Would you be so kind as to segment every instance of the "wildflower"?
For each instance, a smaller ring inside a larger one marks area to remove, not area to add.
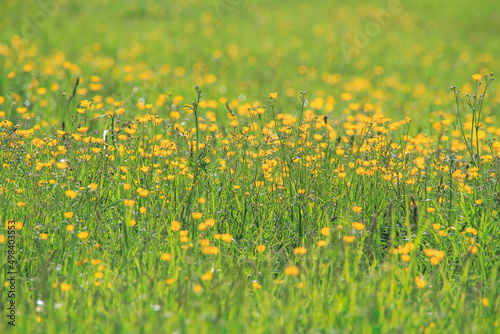
[[[489,302],[488,298],[483,298],[482,300],[482,304],[484,307],[488,307],[489,303]]]
[[[56,167],[59,169],[64,169],[69,167],[68,163],[65,161],[60,162],[56,163]]]
[[[97,259],[91,259],[91,264],[94,265],[99,265],[101,262],[101,260]]]
[[[69,198],[73,199],[77,196],[77,192],[76,192],[72,190],[68,190],[66,191],[65,192],[66,196]]]
[[[344,236],[343,239],[346,243],[352,243],[354,241],[355,237],[353,236]]]
[[[206,225],[210,227],[214,227],[215,224],[215,220],[213,219],[207,219],[205,222]]]
[[[98,279],[102,279],[104,277],[104,273],[100,272],[95,272],[94,275],[95,278]]]
[[[195,285],[197,286],[193,286],[193,291],[196,293],[198,293],[202,291],[203,290],[201,286],[199,285]]]
[[[181,226],[180,222],[174,220],[174,221],[171,222],[171,230],[174,232],[179,231]]]
[[[266,250],[266,246],[264,245],[258,245],[256,248],[256,249],[258,253],[262,253]]]
[[[465,229],[466,232],[474,235],[477,235],[477,229],[473,228],[469,228],[469,227]]]
[[[137,191],[141,197],[147,197],[149,193],[149,191],[145,189],[141,188],[138,188]]]
[[[352,208],[353,212],[357,213],[361,212],[362,208],[359,206],[353,206]]]
[[[402,254],[401,256],[401,260],[404,262],[409,262],[411,258],[408,254]]]
[[[207,271],[206,273],[201,276],[202,281],[208,281],[212,279],[213,275],[213,273],[211,271]]]
[[[124,190],[128,191],[131,187],[131,185],[129,184],[123,184],[123,186]]]
[[[200,204],[204,204],[206,201],[206,199],[201,197],[198,199],[198,203]]]
[[[161,260],[165,262],[168,261],[170,261],[172,257],[170,253],[163,253],[161,256]]]
[[[88,238],[89,236],[89,232],[80,232],[78,233],[78,237],[80,240],[84,240]]]
[[[144,207],[141,207],[139,210],[141,214],[145,214],[147,211],[148,210]]]
[[[74,231],[75,226],[73,225],[67,225],[66,228],[67,231],[70,232]]]
[[[252,285],[255,289],[260,289],[263,287],[257,282],[253,282]]]
[[[65,212],[64,215],[65,218],[68,219],[72,218],[74,215],[74,213],[72,212]]]
[[[231,242],[232,238],[232,235],[230,234],[222,234],[221,237],[222,241],[226,242],[227,243]]]
[[[317,242],[317,246],[321,248],[322,247],[326,246],[327,244],[328,243],[324,240],[321,240]]]
[[[170,278],[168,279],[164,282],[168,285],[172,285],[175,281],[175,280],[174,278]]]
[[[77,131],[82,134],[87,132],[88,131],[88,127],[80,127],[82,128],[78,128]]]
[[[300,272],[300,269],[295,265],[287,267],[284,269],[284,273],[288,276],[295,277],[299,276]]]
[[[201,231],[205,231],[207,228],[207,224],[203,222],[202,224],[201,222],[198,226],[198,229]]]
[[[132,200],[124,200],[124,204],[129,207],[133,207],[136,201]]]
[[[417,276],[415,279],[416,284],[417,288],[421,289],[425,287],[426,285],[426,281],[423,279]]]
[[[326,227],[323,227],[320,231],[321,235],[327,237],[330,235],[330,228]]]
[[[94,183],[90,183],[89,186],[90,189],[92,190],[96,190],[98,186],[98,185]]]
[[[46,233],[42,233],[41,232],[40,237],[42,240],[46,240],[48,238],[48,234]]]
[[[269,99],[272,100],[277,100],[278,96],[278,93],[270,93],[269,95]]]
[[[293,254],[296,255],[303,255],[307,253],[307,249],[303,247],[298,247],[294,249]]]
[[[358,231],[363,231],[365,228],[366,227],[365,224],[357,222],[353,222],[352,224],[352,228]]]
[[[473,76],[472,74],[472,79],[477,82],[481,80],[482,77],[481,74],[474,74]]]
[[[203,213],[195,212],[192,213],[192,218],[195,219],[201,219],[203,215]]]
[[[130,219],[128,223],[129,226],[132,227],[136,225],[137,223],[135,219]]]
[[[63,292],[67,292],[71,289],[71,285],[66,283],[62,283],[61,285],[61,289]]]

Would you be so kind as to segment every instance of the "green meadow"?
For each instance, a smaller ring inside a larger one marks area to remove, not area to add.
[[[500,67],[500,9],[493,1],[358,1],[260,1],[230,0],[140,1],[3,0],[0,4],[0,170],[0,333],[500,333],[500,310],[500,95],[494,75]]]

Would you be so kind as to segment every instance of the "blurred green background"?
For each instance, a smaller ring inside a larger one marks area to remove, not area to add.
[[[87,80],[93,75],[99,75],[102,85],[99,94],[125,98],[154,97],[167,92],[191,98],[194,84],[202,86],[209,99],[217,99],[222,96],[232,100],[247,101],[266,100],[269,92],[280,92],[280,96],[289,95],[292,103],[297,106],[298,91],[303,90],[314,96],[332,95],[338,100],[341,93],[346,91],[355,93],[354,100],[359,103],[378,102],[385,111],[409,114],[430,110],[435,98],[439,99],[437,108],[452,108],[452,104],[439,106],[452,100],[449,85],[470,81],[470,75],[477,72],[485,74],[500,67],[500,8],[494,1],[482,0],[472,2],[464,0],[432,2],[422,1],[275,1],[213,0],[159,1],[127,0],[123,1],[93,0],[78,2],[63,0],[3,0],[0,4],[0,41],[6,46],[11,45],[13,36],[19,36],[32,50],[1,59],[2,70],[1,95],[10,91],[5,75],[12,69],[32,61],[40,84],[44,82],[43,68],[63,60],[75,65],[68,71],[55,71],[56,81],[61,83],[61,90],[71,91],[76,74]],[[375,21],[373,12],[388,11],[395,6],[401,11],[392,14],[387,25],[380,27],[349,61],[345,51],[356,45],[356,37]],[[128,73],[134,85],[123,86],[123,79]],[[82,98],[91,98],[93,94],[82,94]]]

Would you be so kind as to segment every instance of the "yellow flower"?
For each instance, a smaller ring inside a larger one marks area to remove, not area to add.
[[[320,231],[321,235],[326,236],[324,237],[328,237],[330,234],[330,228],[326,227],[323,227]]]
[[[252,285],[255,289],[260,289],[263,287],[257,282],[253,282]]]
[[[105,275],[101,272],[95,272],[94,275],[95,278],[98,279],[102,279],[104,276]]]
[[[192,218],[195,219],[201,219],[203,215],[203,213],[195,212],[192,213]]]
[[[135,219],[130,219],[128,223],[129,226],[132,227],[136,225],[137,223]]]
[[[473,228],[469,228],[469,227],[464,230],[468,233],[474,234],[472,235],[477,235],[477,229]]]
[[[212,279],[213,275],[213,273],[211,271],[207,271],[206,273],[201,276],[202,281],[208,281]]]
[[[64,215],[65,218],[68,219],[72,218],[74,215],[74,213],[72,212],[65,212]]]
[[[215,223],[215,220],[213,219],[207,219],[205,222],[205,224],[211,227],[214,227]]]
[[[278,93],[270,93],[269,95],[269,99],[272,100],[277,100],[278,96]]]
[[[477,82],[481,80],[482,76],[481,74],[474,74],[473,76],[472,74],[472,79]]]
[[[75,226],[73,225],[67,225],[66,228],[67,231],[70,232],[74,231]]]
[[[205,231],[207,228],[207,224],[203,222],[202,224],[201,222],[198,226],[198,229],[201,231]]]
[[[353,212],[357,213],[361,212],[362,208],[359,206],[353,206],[352,208]]]
[[[294,249],[293,254],[296,255],[302,255],[307,253],[307,249],[302,247],[298,247]]]
[[[149,193],[149,191],[145,189],[141,188],[138,188],[137,191],[141,197],[147,197]]]
[[[428,258],[435,256],[437,253],[437,251],[433,249],[424,249],[424,252],[425,256],[430,257]]]
[[[168,279],[164,282],[168,285],[172,285],[175,281],[175,280],[174,278],[170,278]]]
[[[46,233],[42,233],[41,232],[40,237],[42,240],[46,240],[48,238],[48,234]]]
[[[256,248],[257,252],[262,253],[266,250],[266,246],[264,245],[258,245]]]
[[[73,199],[77,196],[77,192],[76,192],[72,190],[68,190],[66,191],[65,192],[66,196],[69,198]]]
[[[352,243],[354,241],[355,237],[353,236],[344,236],[343,239],[346,243]]]
[[[201,198],[198,199],[198,203],[200,204],[204,204],[206,201],[206,199],[201,197]]]
[[[90,189],[92,190],[96,190],[98,186],[98,185],[94,183],[90,183],[89,186]]]
[[[0,235],[0,244],[1,244],[5,243],[6,239],[5,235]]]
[[[321,240],[317,242],[317,246],[321,248],[322,247],[326,246],[327,244],[328,243],[324,240]]]
[[[99,265],[101,261],[98,259],[91,259],[91,264],[94,265]]]
[[[161,260],[163,261],[167,261],[171,260],[172,257],[170,253],[163,253],[161,256]]]
[[[179,231],[181,226],[180,222],[174,220],[174,221],[171,222],[171,230],[174,232]]]
[[[416,284],[417,288],[421,289],[425,287],[426,285],[426,281],[423,279],[417,276],[415,279]]]
[[[129,207],[133,207],[135,203],[135,201],[133,200],[124,200],[124,204]]]
[[[222,234],[221,237],[222,241],[226,242],[227,243],[231,242],[232,239],[232,235],[230,234],[224,233],[226,234]]]
[[[79,232],[78,234],[78,238],[81,240],[87,239],[89,236],[89,232]]]
[[[61,285],[61,289],[63,292],[67,292],[71,289],[71,285],[66,283],[62,283]]]
[[[202,291],[202,287],[199,285],[195,285],[197,286],[193,286],[193,291],[196,293],[198,293]]]
[[[284,269],[284,273],[288,276],[295,277],[299,276],[300,272],[300,269],[295,265],[287,267]]]
[[[123,184],[123,186],[124,190],[128,191],[131,187],[131,185],[129,184]]]
[[[139,210],[141,214],[145,214],[147,211],[148,210],[144,207],[141,207]]]
[[[82,128],[78,128],[77,131],[82,134],[86,132],[87,132],[88,128],[89,127],[80,127]]]
[[[365,228],[366,227],[365,224],[357,222],[353,222],[352,225],[353,229],[357,230],[358,231],[363,231]]]
[[[482,301],[482,303],[484,307],[488,307],[489,303],[489,302],[488,298],[483,298]]]
[[[61,162],[56,163],[57,168],[60,169],[64,169],[69,167],[68,163],[65,161]]]

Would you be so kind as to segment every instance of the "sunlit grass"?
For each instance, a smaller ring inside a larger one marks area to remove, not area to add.
[[[159,50],[134,36],[132,50],[121,46],[120,42],[86,44],[77,57],[42,45],[44,28],[33,39],[11,36],[0,45],[0,220],[5,227],[0,234],[4,288],[0,289],[0,300],[8,300],[10,284],[6,276],[11,265],[16,268],[16,328],[21,332],[192,332],[429,332],[497,332],[499,324],[500,290],[498,285],[500,244],[499,124],[495,114],[500,100],[490,69],[499,64],[487,53],[460,54],[460,61],[470,60],[467,77],[451,76],[455,84],[441,81],[452,57],[412,48],[425,71],[403,79],[393,58],[382,66],[377,40],[345,71],[307,60],[336,49],[331,44],[314,49],[300,36],[283,46],[279,36],[290,36],[288,18],[297,16],[300,8],[279,12],[268,26],[277,27],[276,47],[266,51],[265,45],[234,43],[225,49],[216,42],[226,40],[242,14],[237,12],[219,22],[215,13],[202,9],[200,38],[187,44],[200,43],[200,59],[189,55],[183,61],[170,52],[163,63],[152,62]],[[421,12],[410,6],[393,23],[403,29],[386,31],[407,51],[406,36],[412,32]],[[153,16],[146,27],[152,40],[161,26],[149,4],[136,8],[131,1],[108,22],[114,32],[125,12]],[[341,37],[318,22],[313,28],[316,38],[338,41]],[[187,22],[173,39],[191,37],[199,23]],[[360,7],[354,23],[363,23],[374,4]],[[337,13],[339,20],[357,9],[343,6]],[[227,30],[218,40],[209,33],[222,25]],[[264,80],[276,68],[272,86]],[[9,327],[6,318],[0,322],[1,330]],[[15,250],[15,260],[8,260],[9,250]],[[247,31],[249,22],[243,20],[240,29]],[[78,53],[81,47],[63,46]]]

